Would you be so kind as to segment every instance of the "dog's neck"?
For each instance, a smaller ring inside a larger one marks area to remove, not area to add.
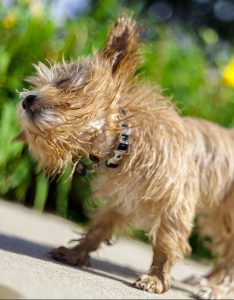
[[[129,144],[129,140],[131,133],[130,125],[127,117],[127,111],[124,109],[119,109],[118,114],[112,115],[112,124],[106,120],[103,119],[90,122],[90,126],[92,126],[95,130],[95,136],[92,142],[92,148],[89,155],[94,164],[98,165],[102,162],[105,162],[106,167],[113,168],[117,168],[120,164],[122,160],[124,154],[128,152]]]

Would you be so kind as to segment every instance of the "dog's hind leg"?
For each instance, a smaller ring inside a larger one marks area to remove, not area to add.
[[[234,215],[232,211],[223,212],[219,210],[219,215],[216,219],[216,225],[220,225],[219,229],[213,237],[213,250],[217,253],[217,257],[218,263],[214,270],[208,274],[205,278],[206,282],[201,286],[199,291],[197,295],[199,299],[225,299],[227,296],[234,288],[234,234],[232,226],[229,227],[229,225],[233,224],[234,219]],[[220,221],[223,219],[223,222]]]
[[[99,212],[94,217],[90,225],[86,234],[80,241],[78,245],[72,248],[60,247],[52,250],[50,254],[55,259],[71,265],[86,266],[90,265],[90,260],[89,253],[96,250],[103,241],[107,241],[111,236],[112,231],[115,227],[120,225],[126,221],[126,217],[121,214],[115,207],[110,206],[106,206],[101,208]]]
[[[212,240],[212,249],[214,253],[217,257],[217,265],[214,270],[204,277],[203,285],[199,287],[198,298],[203,299],[224,299],[231,291],[234,287],[234,218],[234,214],[233,205],[234,201],[233,187],[231,190],[219,205],[214,208],[209,216],[204,219],[202,226],[202,230],[211,236]]]
[[[200,288],[196,296],[197,296],[198,299],[226,299],[226,298],[231,291],[234,291],[234,264],[233,262],[229,264],[225,264],[217,266],[206,278],[207,278],[207,284]]]

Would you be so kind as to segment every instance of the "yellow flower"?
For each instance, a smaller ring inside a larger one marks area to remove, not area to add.
[[[226,67],[223,71],[222,78],[224,84],[230,87],[233,87],[234,89],[234,58],[233,58]]]
[[[9,28],[13,27],[15,25],[16,21],[16,17],[13,15],[9,16],[6,16],[3,20],[3,27],[8,29]]]

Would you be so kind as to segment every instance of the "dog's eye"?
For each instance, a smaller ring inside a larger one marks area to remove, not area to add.
[[[59,87],[62,88],[64,87],[69,83],[70,79],[71,78],[65,78],[61,79],[56,82],[55,81],[55,86],[59,88]]]

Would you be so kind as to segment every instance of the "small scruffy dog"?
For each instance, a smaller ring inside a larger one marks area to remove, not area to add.
[[[18,107],[18,115],[24,136],[34,157],[39,161],[39,167],[49,175],[61,172],[70,163],[76,168],[83,157],[88,157],[96,163],[99,176],[94,183],[94,193],[109,200],[108,204],[99,211],[93,219],[85,237],[74,248],[61,247],[52,251],[52,256],[57,260],[78,266],[87,265],[89,261],[89,254],[98,248],[100,243],[109,239],[114,229],[125,224],[136,223],[152,236],[153,258],[149,272],[138,279],[134,284],[136,288],[155,293],[165,293],[170,286],[170,270],[178,259],[189,253],[190,248],[187,240],[191,232],[194,214],[200,213],[203,217],[203,229],[213,238],[213,247],[219,258],[215,270],[204,278],[190,278],[190,282],[203,283],[197,297],[205,299],[223,298],[233,288],[234,264],[234,131],[226,129],[207,121],[181,117],[171,103],[153,87],[134,76],[134,72],[141,61],[137,52],[139,28],[129,14],[124,11],[110,31],[105,47],[93,56],[74,62],[58,64],[48,67],[41,63],[36,66],[37,75],[28,79],[35,86],[34,90],[21,92],[21,101]]]

